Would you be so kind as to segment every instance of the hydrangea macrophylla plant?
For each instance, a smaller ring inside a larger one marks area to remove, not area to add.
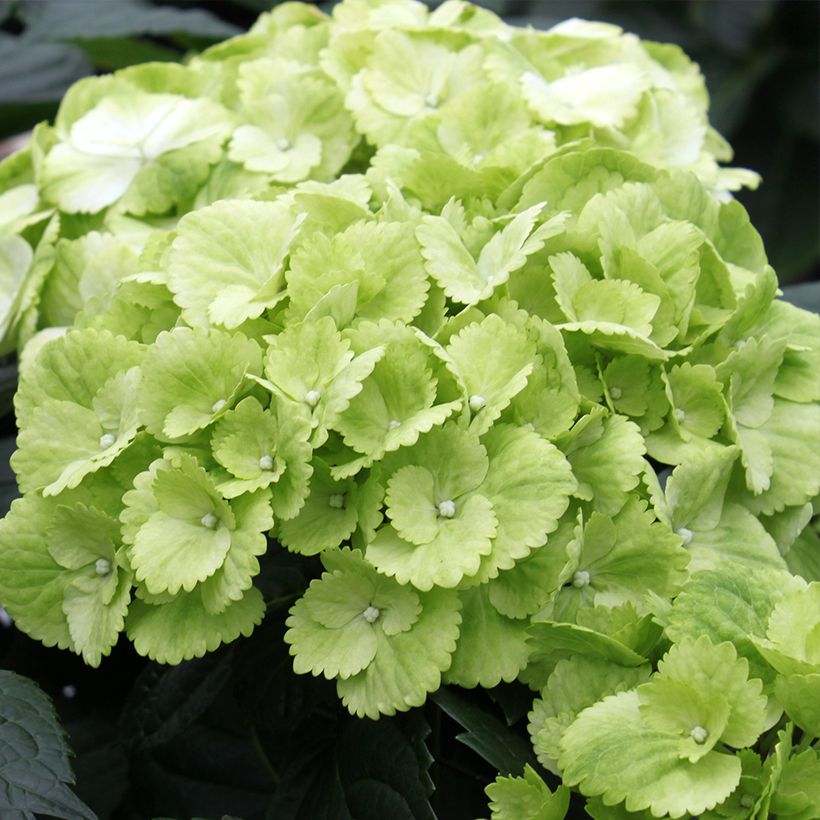
[[[820,545],[811,521],[820,487],[820,320],[782,301],[759,236],[730,191],[757,183],[754,173],[720,166],[732,153],[709,124],[703,77],[678,48],[642,42],[612,26],[571,20],[545,32],[510,28],[485,9],[451,0],[432,11],[412,0],[343,0],[330,15],[290,2],[261,17],[252,30],[180,65],[148,64],[75,84],[52,125],[39,125],[28,148],[0,164],[0,318],[4,351],[19,350],[18,449],[12,460],[23,496],[0,524],[0,602],[33,638],[77,652],[95,666],[124,632],[139,653],[166,664],[197,657],[254,630],[267,609],[259,559],[279,549],[301,556],[314,577],[290,610],[285,637],[297,672],[332,679],[350,713],[375,719],[419,706],[443,684],[488,688],[518,680],[533,689],[528,729],[541,768],[506,775],[488,788],[493,819],[564,818],[571,788],[585,797],[591,817],[808,818],[818,816],[820,768],[813,739],[820,735]]]

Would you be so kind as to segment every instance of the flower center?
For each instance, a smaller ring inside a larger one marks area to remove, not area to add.
[[[328,499],[328,503],[331,508],[338,509],[343,509],[345,505],[345,494],[341,493],[339,494],[331,495]]]
[[[100,577],[106,576],[110,573],[111,569],[111,562],[104,558],[99,558],[95,563],[95,573]]]
[[[685,411],[677,407],[674,411],[674,415],[677,422],[681,424],[685,421],[686,415]]]
[[[443,500],[438,505],[438,517],[450,519],[454,517],[456,513],[456,506],[453,500]]]
[[[478,394],[473,394],[469,399],[469,404],[470,408],[473,412],[477,412],[486,406],[486,399],[482,396]]]
[[[616,386],[610,389],[610,395],[613,400],[617,400],[621,399],[623,394],[622,389]]]
[[[691,738],[698,744],[701,745],[706,742],[709,736],[708,730],[701,726],[697,725],[698,726],[693,727],[690,733]]]
[[[582,588],[590,584],[590,575],[588,571],[584,570],[579,570],[574,573],[572,580],[572,586],[576,588]]]
[[[284,137],[279,137],[275,143],[277,148],[281,151],[288,151],[291,147],[291,143],[288,139]]]
[[[438,95],[434,93],[429,93],[425,98],[425,105],[430,108],[434,109],[437,108],[440,102]]]
[[[380,615],[380,610],[372,605],[369,605],[362,614],[363,618],[370,624],[374,623]]]
[[[401,422],[396,419],[393,419],[389,421],[388,426],[388,430],[393,430],[399,427],[401,423]]]
[[[679,527],[676,531],[679,536],[682,540],[684,546],[688,546],[691,542],[693,538],[693,532],[689,529],[685,527]]]
[[[272,455],[267,454],[260,457],[258,464],[260,469],[264,471],[272,470],[274,462]]]
[[[226,406],[227,402],[223,399],[220,399],[212,405],[211,411],[214,415],[219,412]]]
[[[115,443],[116,439],[113,433],[106,433],[100,437],[99,442],[99,446],[104,449],[111,447]]]
[[[209,530],[213,530],[217,527],[218,520],[216,516],[213,512],[208,512],[200,519],[202,526]]]
[[[307,404],[312,407],[316,406],[321,398],[321,391],[313,389],[315,390],[309,390],[305,395],[304,399]]]

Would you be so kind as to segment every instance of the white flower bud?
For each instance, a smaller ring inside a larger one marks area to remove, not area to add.
[[[366,608],[362,614],[363,618],[370,624],[374,623],[380,615],[380,610],[371,605]]]
[[[477,412],[486,406],[486,399],[482,396],[477,394],[473,394],[469,399],[469,404],[470,408],[473,412]]]
[[[453,500],[443,500],[438,505],[438,514],[440,517],[450,519],[454,517],[456,513],[456,506]]]
[[[345,505],[345,494],[341,493],[339,494],[331,495],[328,500],[328,503],[331,508],[338,509],[343,509]]]
[[[260,469],[264,471],[268,471],[273,469],[274,461],[272,455],[267,454],[260,457],[258,464]]]
[[[227,403],[225,399],[220,399],[213,404],[211,410],[212,413],[215,414],[221,411],[225,407]]]
[[[279,137],[275,143],[276,147],[281,151],[288,151],[292,147],[290,141],[285,137]]]
[[[321,391],[313,389],[315,390],[309,390],[305,395],[304,400],[309,406],[314,407],[317,405],[321,398]]]
[[[108,575],[111,571],[111,562],[104,558],[99,558],[95,563],[95,573],[99,576],[103,577]]]
[[[580,589],[590,584],[590,575],[588,571],[584,570],[580,570],[575,572],[572,579],[572,586]]]
[[[690,733],[691,738],[698,744],[700,745],[705,743],[709,736],[709,732],[703,727],[698,725],[693,727]]]
[[[67,684],[63,686],[61,691],[63,696],[67,699],[72,699],[76,696],[77,692],[76,686],[72,684]]]
[[[388,424],[388,430],[393,430],[399,427],[401,423],[401,422],[396,419],[392,419]]]
[[[100,437],[99,441],[99,445],[102,449],[106,449],[112,446],[116,442],[116,437],[111,433],[106,433]]]
[[[202,526],[208,529],[213,530],[217,527],[218,520],[217,516],[212,512],[208,512],[200,519]]]
[[[425,105],[429,108],[433,109],[437,108],[440,102],[438,95],[433,93],[429,93],[425,98]]]
[[[685,527],[681,527],[676,530],[676,532],[682,540],[683,546],[688,546],[691,542],[693,538],[693,531]]]
[[[674,416],[676,420],[679,424],[683,423],[686,417],[686,414],[684,410],[680,408],[676,408],[674,411]]]
[[[612,399],[616,401],[622,398],[623,392],[621,388],[615,386],[610,389],[610,395]]]

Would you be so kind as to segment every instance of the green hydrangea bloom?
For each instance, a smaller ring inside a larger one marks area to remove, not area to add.
[[[27,148],[0,163],[0,353],[19,352],[18,449],[12,460],[23,495],[0,525],[0,603],[29,635],[98,664],[123,630],[139,652],[161,663],[180,663],[254,631],[270,604],[262,555],[285,548],[313,579],[291,607],[286,638],[296,671],[331,678],[350,712],[373,718],[420,706],[443,682],[469,687],[521,682],[534,690],[530,729],[539,761],[565,780],[551,792],[533,769],[489,786],[493,817],[563,817],[570,787],[582,793],[593,818],[808,816],[818,719],[816,498],[820,492],[820,319],[782,301],[761,240],[732,191],[758,183],[755,173],[726,166],[732,151],[708,123],[708,99],[701,72],[677,47],[642,41],[612,25],[570,19],[545,31],[510,27],[489,11],[455,0],[430,8],[414,0],[341,0],[329,16],[299,2],[279,5],[245,33],[179,65],[151,64],[83,80],[68,91],[53,124],[38,125]],[[777,742],[759,741],[782,720]]]

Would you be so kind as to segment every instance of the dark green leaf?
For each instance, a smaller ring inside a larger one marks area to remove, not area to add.
[[[522,736],[513,731],[494,715],[458,696],[451,689],[443,688],[431,696],[432,700],[448,715],[467,730],[456,738],[472,749],[504,775],[520,775],[526,763],[538,767],[529,742]]]
[[[172,668],[153,664],[142,671],[124,707],[121,719],[121,738],[125,744],[136,750],[144,750],[166,743],[192,724],[211,704],[224,688],[231,675],[233,652],[229,651],[210,654],[200,659],[186,662]]]
[[[434,815],[427,799],[433,788],[425,771],[432,761],[424,742],[430,730],[421,714],[416,712],[374,721],[342,715],[335,720],[317,719],[307,726],[293,748],[302,750],[283,773],[275,798],[268,811],[268,820],[397,820],[433,820]]]
[[[102,37],[100,38],[77,38],[73,41],[97,68],[104,71],[113,71],[136,63],[161,61],[166,62],[179,60],[182,55],[179,51],[147,41],[129,37],[115,38]]]
[[[783,287],[783,299],[800,308],[818,313],[820,313],[820,281],[814,281],[801,284],[789,285]]]
[[[66,784],[74,783],[74,776],[68,761],[69,749],[50,700],[33,682],[9,671],[0,670],[0,792],[0,816],[5,820],[25,820],[37,812],[68,820],[96,820],[96,815],[76,797]]]
[[[230,688],[226,689],[195,722],[166,744],[133,755],[131,759],[132,796],[142,817],[168,816],[178,818],[203,817],[218,818],[225,814],[237,815],[245,820],[261,820],[273,794],[275,779],[263,759]]]
[[[20,6],[27,23],[25,38],[30,41],[54,41],[78,38],[119,37],[141,34],[160,36],[182,31],[218,39],[240,33],[236,27],[201,9],[191,8],[158,7],[142,0],[40,0],[36,2],[29,0]]]
[[[7,103],[29,103],[59,100],[74,81],[93,72],[93,68],[80,50],[67,44],[43,42],[29,42],[24,38],[0,33],[0,74],[3,78],[0,88],[0,104],[5,108]],[[4,109],[3,120],[7,116]]]

